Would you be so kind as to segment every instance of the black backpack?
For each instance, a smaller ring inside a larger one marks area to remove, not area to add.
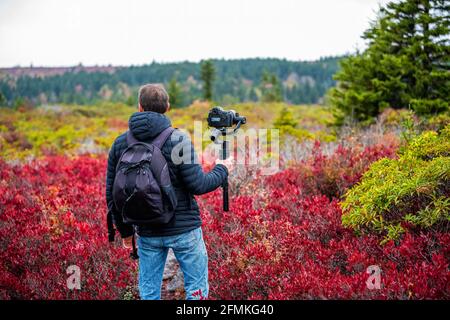
[[[129,130],[127,133],[127,140],[128,146],[122,154],[118,162],[113,187],[113,198],[116,208],[122,215],[125,224],[140,225],[144,224],[149,225],[160,226],[168,223],[172,220],[177,203],[177,198],[170,179],[168,164],[161,151],[163,145],[174,130],[172,127],[168,127],[159,134],[151,143],[147,143],[137,140]]]

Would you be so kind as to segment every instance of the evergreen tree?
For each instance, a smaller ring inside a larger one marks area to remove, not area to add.
[[[274,127],[280,129],[284,127],[296,128],[298,123],[299,122],[294,119],[294,116],[291,110],[286,107],[283,107],[278,116],[275,120],[274,123]]]
[[[177,108],[182,107],[183,103],[182,89],[180,85],[178,83],[175,76],[170,81],[168,85],[168,91],[170,104],[172,108]]]
[[[127,98],[126,98],[125,102],[127,105],[133,107],[131,106],[136,106],[138,103],[137,99],[137,95],[131,95]]]
[[[2,92],[0,92],[0,107],[6,105],[6,99]]]
[[[345,115],[359,121],[374,117],[386,107],[399,108],[406,108],[411,107],[421,114],[433,114],[449,109],[448,98],[450,94],[450,0],[404,0],[397,3],[391,2],[385,8],[381,8],[378,19],[364,34],[363,38],[368,41],[368,47],[366,51],[347,58],[341,61],[341,69],[334,78],[338,81],[338,86],[330,91],[330,99],[333,105]]]
[[[266,71],[264,71],[262,75],[261,83],[262,101],[265,102],[279,102],[283,100],[282,97],[282,92],[280,83],[277,76]]]
[[[203,96],[204,100],[211,101],[213,96],[213,83],[215,79],[215,68],[213,62],[210,60],[206,60],[201,63],[201,79],[203,82]]]

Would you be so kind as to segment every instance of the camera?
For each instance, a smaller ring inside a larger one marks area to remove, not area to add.
[[[207,119],[209,127],[214,128],[211,133],[210,138],[214,143],[223,145],[221,151],[219,158],[223,160],[228,158],[229,141],[226,140],[226,137],[236,134],[241,125],[246,123],[246,118],[239,115],[236,111],[232,110],[226,111],[221,106],[217,106],[212,108],[209,112]],[[228,178],[226,178],[222,185],[223,191],[223,211],[229,211]],[[219,136],[223,136],[223,140],[219,140]],[[234,126],[236,127],[230,129],[226,129]]]
[[[246,118],[241,116],[233,110],[226,111],[222,107],[216,106],[210,110],[208,115],[207,122],[210,127],[219,128],[224,128],[231,127],[239,123],[244,124],[246,123]]]

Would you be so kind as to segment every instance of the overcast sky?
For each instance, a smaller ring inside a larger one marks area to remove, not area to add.
[[[293,60],[310,60],[325,56],[354,52],[356,48],[365,48],[360,36],[374,18],[379,4],[386,4],[388,0],[165,0],[0,0],[0,66],[64,66],[82,63],[86,65],[124,65],[149,63],[154,60],[161,62],[184,61],[197,61],[208,58],[278,57]]]

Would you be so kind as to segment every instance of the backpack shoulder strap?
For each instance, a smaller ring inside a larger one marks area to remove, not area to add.
[[[173,132],[175,130],[173,127],[169,127],[165,129],[150,143],[153,145],[160,149],[161,149],[164,144]]]
[[[132,146],[131,145],[136,143],[139,142],[133,135],[129,129],[127,132],[127,142],[128,146]]]

